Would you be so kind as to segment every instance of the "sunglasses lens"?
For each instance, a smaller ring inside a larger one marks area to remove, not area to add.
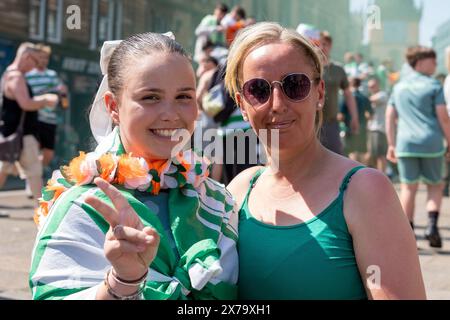
[[[255,106],[263,104],[269,100],[271,92],[270,85],[266,80],[262,79],[253,79],[246,82],[243,87],[243,93],[248,102],[253,106]]]
[[[292,100],[299,101],[305,99],[309,94],[311,87],[311,83],[309,78],[304,74],[291,74],[286,77],[283,81],[283,89],[287,97]]]

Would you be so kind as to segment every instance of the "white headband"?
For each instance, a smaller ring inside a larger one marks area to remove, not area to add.
[[[96,95],[89,115],[89,119],[91,131],[97,143],[99,143],[112,132],[113,124],[111,117],[107,109],[104,97],[105,92],[110,90],[107,77],[107,71],[109,62],[113,52],[122,41],[123,40],[115,40],[113,41],[105,41],[101,49],[100,58],[100,66],[103,78]],[[163,35],[175,40],[175,37],[172,32],[168,32],[163,34]]]

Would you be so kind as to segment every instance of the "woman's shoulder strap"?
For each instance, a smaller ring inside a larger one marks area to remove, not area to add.
[[[260,168],[255,172],[250,180],[245,196],[240,206],[239,210],[242,209],[242,208],[247,201],[251,191],[253,188],[257,180],[265,170],[265,167],[261,167],[263,168]]]
[[[264,172],[265,168],[263,167],[264,168],[259,168],[254,174],[250,181],[250,184],[249,189],[253,187],[257,180],[261,175]]]
[[[339,189],[340,193],[343,193],[346,189],[352,177],[355,173],[361,169],[365,168],[365,166],[360,165],[362,166],[357,166],[352,168],[346,175],[343,180]]]

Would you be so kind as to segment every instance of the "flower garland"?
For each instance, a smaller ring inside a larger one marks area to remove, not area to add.
[[[114,185],[121,185],[128,189],[135,189],[157,195],[161,189],[182,187],[189,184],[196,188],[208,177],[210,163],[207,158],[198,156],[195,152],[189,150],[178,154],[174,159],[149,161],[141,157],[134,157],[131,153],[118,155],[111,153],[99,154],[95,152],[88,153],[80,152],[79,156],[71,160],[68,166],[64,166],[59,170],[53,172],[52,178],[48,180],[47,186],[43,188],[42,196],[39,200],[39,207],[35,210],[34,221],[39,226],[43,225],[52,206],[62,193],[73,186],[87,185],[93,183],[94,178],[100,177]]]

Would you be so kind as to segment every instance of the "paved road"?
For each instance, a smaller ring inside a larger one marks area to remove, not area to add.
[[[5,191],[0,193],[0,210],[8,210],[11,216],[10,218],[0,218],[0,299],[30,299],[31,295],[28,287],[27,276],[29,268],[31,251],[36,233],[36,229],[32,217],[32,210],[33,202],[27,199],[23,191]],[[450,198],[444,198],[443,207],[440,224],[444,242],[443,248],[439,250],[430,249],[427,242],[423,237],[427,217],[424,210],[425,196],[425,188],[421,187],[418,194],[416,210],[416,231],[420,260],[427,292],[428,299],[450,299]]]
[[[0,193],[0,210],[6,210],[10,214],[10,218],[0,218],[0,299],[30,299],[31,295],[28,288],[27,275],[31,258],[31,252],[36,234],[36,227],[32,219],[33,213],[33,201],[27,199],[23,191],[6,191]]]

